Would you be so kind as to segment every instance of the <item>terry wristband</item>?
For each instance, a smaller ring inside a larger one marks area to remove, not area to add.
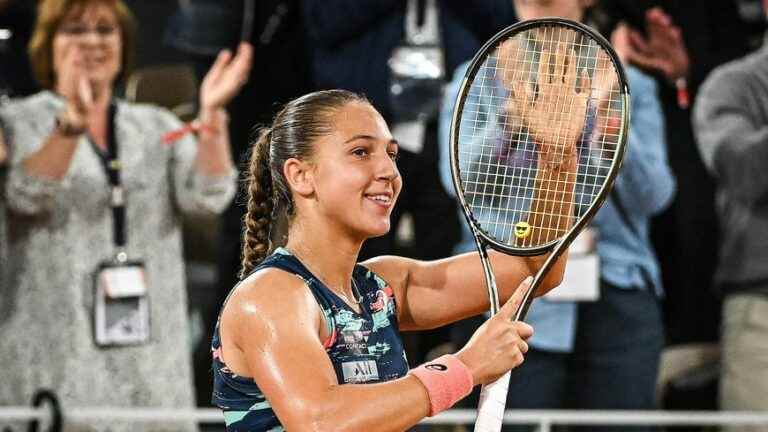
[[[409,373],[419,379],[427,391],[430,402],[430,409],[429,416],[433,416],[449,408],[458,401],[471,393],[473,386],[473,378],[467,366],[454,356],[449,354],[435,359],[409,371]]]

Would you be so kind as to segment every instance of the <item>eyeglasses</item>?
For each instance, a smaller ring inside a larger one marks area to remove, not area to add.
[[[73,37],[83,37],[90,33],[93,33],[102,38],[110,37],[116,34],[119,30],[117,26],[113,25],[99,25],[93,28],[80,24],[64,24],[59,29],[60,33]]]

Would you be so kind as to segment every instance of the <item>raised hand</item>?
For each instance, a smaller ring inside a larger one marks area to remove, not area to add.
[[[64,114],[72,126],[86,128],[91,114],[95,108],[95,104],[92,85],[88,79],[84,69],[83,58],[83,53],[80,47],[75,44],[69,44],[65,49],[61,65],[58,72],[57,81],[57,90],[67,101],[67,106]]]
[[[247,81],[252,62],[253,48],[249,43],[243,42],[239,46],[234,58],[229,50],[222,50],[209,71],[204,78],[200,90],[200,103],[201,109],[208,109],[215,110],[225,107]]]
[[[553,56],[548,48],[542,51],[538,67],[538,97],[534,98],[533,85],[521,79],[512,83],[512,95],[509,99],[509,103],[515,105],[509,111],[518,113],[540,150],[541,157],[546,165],[551,168],[558,168],[575,153],[576,145],[584,127],[591,80],[584,69],[581,74],[580,81],[577,89],[576,55],[572,49],[567,49],[563,43],[558,43],[554,55],[554,68],[551,72],[550,63]]]
[[[524,355],[528,350],[527,340],[533,335],[533,327],[521,321],[513,321],[514,316],[520,306],[522,299],[532,282],[532,278],[528,278],[521,283],[515,292],[505,304],[500,308],[498,313],[492,317],[477,329],[470,340],[456,355],[469,368],[472,373],[475,384],[486,384],[494,381],[508,371],[520,365],[524,360]]]
[[[510,91],[514,82],[529,82],[531,73],[526,62],[526,54],[522,45],[526,42],[519,40],[523,38],[520,34],[506,40],[498,46],[496,57],[496,62],[499,76],[504,87]]]
[[[680,28],[674,25],[670,17],[660,7],[653,7],[646,12],[646,28],[647,38],[643,37],[639,32],[633,29],[628,29],[628,52],[627,61],[644,69],[662,73],[671,82],[683,78],[689,73],[690,61]]]
[[[4,135],[3,134],[1,129],[0,131],[0,167],[4,165],[7,159],[7,153]]]
[[[618,89],[618,79],[617,74],[610,59],[606,53],[599,51],[596,59],[594,75],[592,80],[593,86],[591,90],[592,95],[591,97],[596,103],[596,110],[595,127],[593,128],[594,138],[598,141],[604,137],[610,142],[616,142],[618,131],[615,127],[617,112],[611,112],[611,101],[616,97]]]

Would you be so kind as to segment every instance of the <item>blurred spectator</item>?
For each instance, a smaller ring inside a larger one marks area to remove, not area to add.
[[[617,19],[628,19],[637,31],[633,31],[628,55],[632,60],[657,77],[660,98],[665,117],[669,162],[678,183],[678,192],[671,206],[653,221],[652,236],[661,264],[664,286],[668,288],[665,303],[666,330],[670,344],[717,341],[719,329],[720,305],[713,288],[713,275],[716,264],[718,242],[710,240],[719,236],[714,207],[714,184],[699,155],[691,127],[690,110],[684,106],[695,103],[698,87],[712,69],[718,65],[747,53],[748,39],[734,0],[709,0],[694,2],[679,0],[605,0],[607,15]]]
[[[6,146],[3,130],[3,126],[0,122],[0,168],[4,174],[4,172],[8,155],[7,152],[7,144]],[[4,196],[1,192],[0,196]]]
[[[514,20],[514,10],[509,0],[476,0],[469,9],[464,1],[450,0],[431,2],[423,0],[303,0],[303,9],[306,26],[310,37],[312,76],[317,89],[342,88],[366,95],[386,120],[400,145],[398,164],[404,183],[398,204],[392,214],[392,229],[387,235],[366,241],[360,253],[360,260],[393,253],[427,260],[449,256],[458,236],[458,223],[454,204],[440,183],[438,173],[437,112],[420,117],[418,124],[400,115],[400,107],[393,105],[392,86],[395,82],[389,63],[398,48],[410,43],[406,29],[407,9],[416,4],[419,30],[429,34],[431,6],[435,3],[437,11],[437,44],[441,49],[445,77],[450,77],[456,66],[471,57],[483,42]],[[426,352],[441,339],[447,339],[443,329],[418,335],[406,334],[405,339],[409,357],[413,364],[420,363]],[[396,242],[401,221],[406,214],[410,215],[411,238],[407,246]],[[435,107],[439,106],[440,94],[434,100]]]
[[[26,45],[29,40],[35,20],[35,2],[24,0],[0,0],[0,66],[0,105],[6,97],[25,96],[33,93],[39,89],[33,77],[28,57],[26,55]]]
[[[183,53],[192,64],[200,80],[222,48],[235,47],[240,40],[250,41],[254,47],[254,57],[261,60],[258,67],[251,68],[248,82],[229,105],[231,146],[232,153],[241,167],[247,162],[249,137],[253,126],[269,124],[280,106],[310,90],[306,44],[298,0],[192,0],[181,2],[170,22],[165,35],[166,44]],[[244,207],[245,199],[239,195],[221,216],[216,256],[217,264],[217,282],[213,291],[189,294],[199,299],[203,320],[203,335],[194,350],[195,381],[198,405],[209,405],[212,388],[212,379],[210,371],[210,343],[220,307],[229,291],[237,283],[241,260]]]
[[[765,109],[768,98],[768,48],[764,47],[756,53],[716,68],[702,86],[694,110],[694,125],[702,158],[717,183],[717,206],[721,231],[719,260],[715,276],[716,285],[724,295],[722,337],[722,368],[720,388],[720,403],[723,410],[768,410],[768,380],[764,360],[768,352],[768,296],[768,215],[768,173],[765,168],[768,163],[768,114]],[[766,426],[728,427],[729,431],[767,431]],[[711,242],[717,241],[713,236],[704,236]]]
[[[6,164],[8,156],[7,151],[7,146],[5,142],[2,122],[0,122],[0,292],[2,292],[2,287],[5,287],[7,283],[5,278],[7,274],[8,265],[7,258],[7,234],[5,194],[4,189],[6,173]],[[0,315],[4,315],[8,314],[3,310],[4,302],[0,302]]]
[[[0,369],[0,405],[25,405],[39,387],[52,388],[67,406],[122,406],[189,407],[193,404],[181,241],[181,213],[209,214],[222,211],[234,195],[236,171],[231,160],[224,107],[245,82],[253,53],[249,45],[242,45],[236,56],[222,52],[200,88],[200,112],[196,123],[199,139],[170,131],[184,131],[181,122],[168,111],[148,105],[134,105],[113,97],[114,86],[129,70],[135,31],[133,18],[122,1],[68,0],[43,0],[29,50],[35,76],[45,90],[1,107],[10,157],[6,191],[9,233],[9,283],[3,286],[0,325],[3,365]],[[99,304],[114,303],[116,314],[123,305],[130,324],[142,313],[139,305],[148,302],[150,335],[147,342],[128,333],[135,345],[122,346],[116,338],[107,346],[99,341]],[[124,258],[143,262],[143,278],[126,279]],[[99,424],[100,430],[157,430],[157,426]],[[135,294],[120,304],[117,288],[126,283]],[[172,428],[165,424],[162,430],[195,430],[191,422]],[[111,265],[112,273],[101,268],[105,263]],[[99,295],[104,284],[111,292]]]
[[[526,320],[537,330],[529,343],[528,361],[512,374],[508,396],[508,409],[654,409],[656,379],[664,336],[660,299],[663,293],[658,264],[649,239],[649,219],[667,206],[673,197],[675,182],[667,162],[663,119],[654,80],[629,64],[626,69],[632,96],[628,146],[623,166],[617,177],[614,190],[591,224],[597,238],[596,251],[599,258],[599,296],[596,300],[579,302],[539,299],[533,303]],[[552,16],[583,20],[592,1],[560,0],[545,4],[520,0],[515,2],[520,20]],[[455,101],[468,64],[459,68],[447,93],[441,119],[441,176],[446,189],[452,187],[448,152],[449,130]],[[595,75],[592,79],[594,97],[610,92],[611,78]],[[622,59],[628,29],[623,23],[613,34],[612,42]],[[474,239],[464,224],[463,239],[455,253],[475,250]],[[483,92],[490,97],[507,97],[507,86],[498,85],[494,90]],[[584,138],[600,140],[600,126]],[[621,428],[593,428],[589,430],[629,430]],[[607,124],[608,119],[597,117],[597,124]],[[459,340],[468,336],[457,333]],[[471,105],[484,106],[476,101]]]

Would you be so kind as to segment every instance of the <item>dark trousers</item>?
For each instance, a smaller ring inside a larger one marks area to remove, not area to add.
[[[523,364],[512,372],[506,409],[530,409],[649,410],[655,408],[655,389],[660,356],[664,341],[660,305],[656,296],[646,290],[623,290],[602,281],[599,301],[579,303],[574,352],[561,353],[530,349]],[[629,427],[621,425],[610,427],[571,427],[558,429],[571,431],[634,432],[655,430],[650,427]],[[535,427],[523,426],[506,426],[504,431],[533,431]]]

